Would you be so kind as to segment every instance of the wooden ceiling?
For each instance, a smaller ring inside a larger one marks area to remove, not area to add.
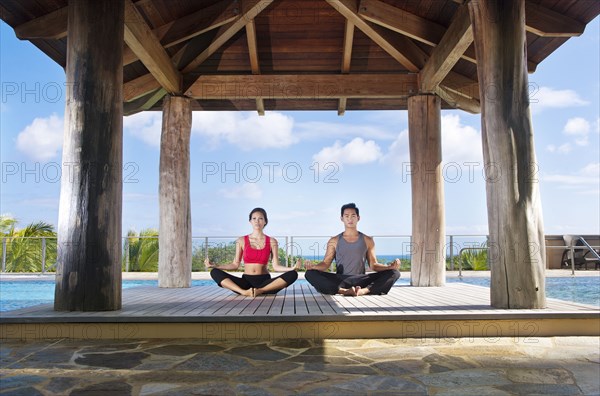
[[[467,7],[463,0],[125,0],[124,75],[124,114],[161,109],[162,99],[167,93],[194,97],[193,110],[254,110],[261,114],[269,110],[334,110],[341,114],[348,110],[406,109],[408,96],[418,93],[436,93],[444,99],[444,108],[459,108],[475,113],[480,111],[475,51]],[[527,57],[529,71],[533,72],[543,60],[571,37],[582,35],[586,25],[600,13],[600,0],[526,0]],[[67,0],[0,0],[0,17],[13,28],[20,39],[29,40],[62,67],[66,65]]]

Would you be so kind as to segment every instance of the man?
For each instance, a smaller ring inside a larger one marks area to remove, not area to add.
[[[331,238],[328,243],[325,258],[317,265],[306,265],[305,279],[319,292],[325,294],[339,294],[347,296],[358,296],[370,294],[378,295],[387,294],[400,275],[398,270],[400,262],[398,258],[389,266],[378,263],[376,258],[373,238],[358,231],[357,226],[360,219],[358,207],[352,202],[341,207],[341,220],[344,224],[344,232]],[[327,271],[335,258],[338,273],[333,274]],[[370,270],[375,272],[365,274],[365,259],[367,260]]]

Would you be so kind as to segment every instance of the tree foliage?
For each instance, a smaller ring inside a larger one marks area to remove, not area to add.
[[[14,218],[8,215],[0,215],[0,232],[5,243],[0,246],[0,256],[5,254],[6,260],[6,272],[41,272],[44,260],[45,260],[45,270],[52,269],[56,267],[57,253],[57,246],[56,233],[52,225],[41,221],[29,224],[25,228],[21,229],[16,228],[18,221]],[[2,251],[6,245],[6,252]]]

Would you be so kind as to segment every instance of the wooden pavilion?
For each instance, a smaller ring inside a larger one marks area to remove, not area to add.
[[[72,180],[62,179],[59,218],[59,252],[54,309],[58,311],[107,311],[121,309],[122,116],[146,110],[163,110],[160,162],[160,235],[159,286],[170,288],[191,286],[191,226],[189,184],[191,112],[207,110],[252,110],[262,114],[270,110],[332,110],[341,115],[352,110],[408,110],[413,202],[413,255],[411,277],[413,286],[439,286],[444,284],[445,258],[444,194],[441,176],[441,109],[454,108],[481,114],[490,236],[491,306],[499,308],[543,308],[546,304],[544,287],[545,249],[538,183],[530,177],[535,158],[528,94],[528,74],[570,37],[581,35],[586,25],[600,13],[600,2],[593,0],[96,0],[0,0],[0,17],[13,28],[20,39],[29,40],[65,69],[67,85],[63,163],[76,164]]]

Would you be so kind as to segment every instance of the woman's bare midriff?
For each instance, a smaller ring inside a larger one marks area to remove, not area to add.
[[[246,263],[245,262],[244,267],[245,268],[244,273],[248,275],[260,275],[269,274],[268,268],[268,265],[265,265],[253,263]]]

